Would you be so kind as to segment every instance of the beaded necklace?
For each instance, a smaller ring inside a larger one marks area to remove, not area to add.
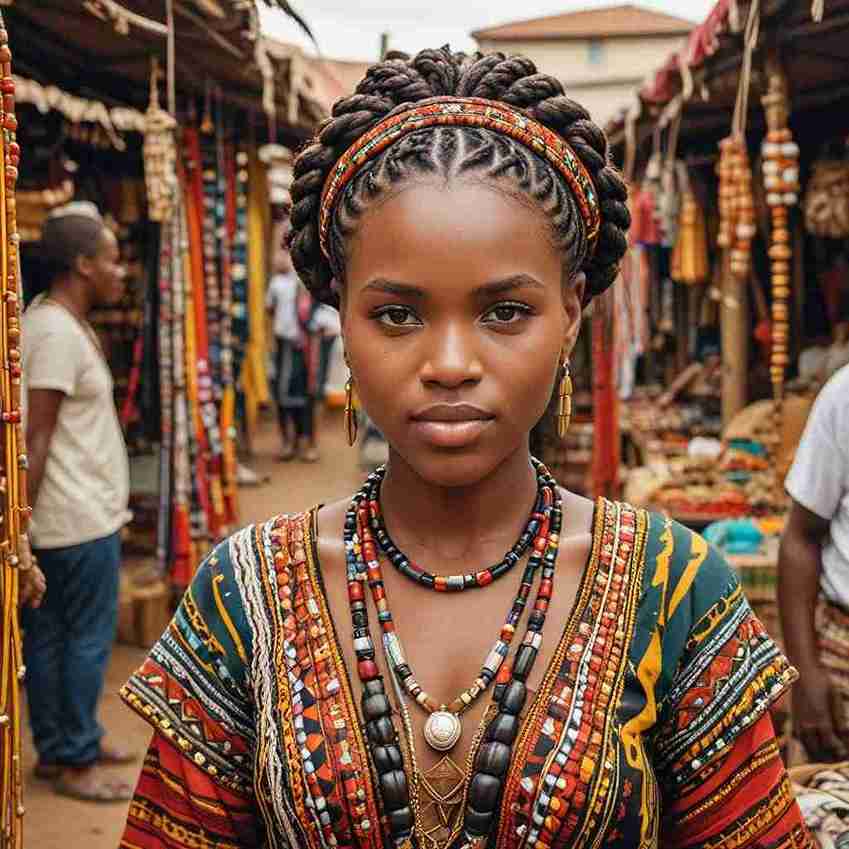
[[[425,587],[440,592],[456,592],[471,588],[482,588],[508,573],[518,563],[528,550],[538,531],[541,519],[542,497],[544,485],[540,477],[540,467],[537,467],[538,493],[536,502],[525,530],[514,545],[497,564],[475,573],[447,576],[441,576],[427,571],[404,556],[389,534],[380,508],[379,493],[385,473],[385,469],[378,469],[368,480],[368,498],[371,518],[370,525],[380,547],[388,560],[399,573]]]
[[[396,682],[409,670],[401,649],[387,601],[374,538],[370,527],[371,513],[369,499],[376,475],[372,475],[353,499],[346,517],[344,535],[350,607],[358,675],[363,686],[362,707],[367,736],[386,812],[391,837],[396,846],[408,846],[413,837],[414,820],[408,779],[404,770],[400,744],[384,682],[375,661],[375,648],[371,636],[363,582],[369,585],[383,633],[383,648]],[[527,697],[526,683],[541,646],[542,632],[553,589],[553,579],[562,522],[562,503],[556,483],[542,464],[533,462],[546,493],[539,528],[521,587],[507,622],[515,632],[514,609],[521,616],[536,570],[541,567],[541,578],[523,642],[517,650],[512,667],[502,667],[493,696],[499,711],[488,726],[474,762],[474,771],[470,781],[463,824],[464,844],[481,845],[491,829],[519,726],[519,717]]]

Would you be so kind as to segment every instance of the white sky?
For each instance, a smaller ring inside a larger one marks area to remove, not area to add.
[[[316,36],[322,53],[330,58],[373,60],[378,56],[381,31],[390,33],[390,47],[411,52],[448,43],[455,49],[471,49],[475,44],[468,34],[473,30],[511,21],[561,13],[572,10],[619,5],[609,0],[525,0],[519,3],[509,0],[291,0],[292,6],[302,14]],[[698,21],[707,15],[716,0],[640,0],[639,5]],[[308,46],[308,41],[283,13],[267,10],[260,3],[264,27],[269,34],[282,40]]]

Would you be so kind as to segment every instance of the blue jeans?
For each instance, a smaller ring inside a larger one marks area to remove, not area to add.
[[[113,642],[116,634],[121,550],[120,535],[116,533],[108,537],[66,548],[34,550],[46,578],[47,590],[41,609],[23,611],[24,658],[27,669],[26,684],[33,738],[41,763],[82,767],[92,764],[98,759],[103,731],[97,720],[97,707]]]

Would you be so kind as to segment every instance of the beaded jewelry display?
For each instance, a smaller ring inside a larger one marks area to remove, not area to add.
[[[149,105],[145,115],[143,154],[149,218],[153,221],[162,222],[168,221],[174,209],[176,190],[176,162],[177,154],[174,134],[176,130],[176,120],[160,106],[158,84],[160,73],[157,60],[154,58],[151,72]]]
[[[538,467],[538,492],[537,499],[524,532],[498,564],[478,572],[444,577],[429,572],[407,558],[393,541],[385,524],[380,507],[380,488],[384,475],[384,470],[380,469],[373,475],[374,479],[368,490],[372,531],[383,553],[396,570],[407,578],[429,589],[440,592],[456,592],[472,588],[481,588],[487,586],[510,571],[527,552],[537,533],[542,514],[545,487]]]
[[[799,197],[799,149],[788,126],[789,105],[787,99],[786,82],[782,74],[774,72],[769,74],[768,89],[762,100],[766,113],[768,132],[762,147],[764,184],[767,192],[766,199],[771,219],[771,245],[769,249],[771,264],[772,296],[772,348],[770,370],[776,404],[780,405],[783,398],[785,371],[789,361],[788,349],[789,333],[789,306],[792,250],[789,223],[789,209],[797,205]]]
[[[404,770],[398,734],[392,719],[392,710],[375,658],[363,583],[368,583],[383,633],[383,650],[396,681],[412,677],[412,671],[404,658],[387,600],[371,524],[370,493],[379,476],[373,474],[353,500],[345,521],[345,544],[349,596],[358,674],[363,685],[362,706],[367,736],[394,846],[409,846],[413,836],[414,819],[408,780]],[[463,824],[464,843],[479,844],[490,833],[519,725],[519,717],[527,699],[526,682],[541,646],[542,633],[552,592],[562,519],[562,502],[555,482],[541,464],[534,462],[547,491],[542,516],[520,590],[501,636],[512,638],[526,603],[536,571],[541,568],[541,578],[533,610],[529,615],[526,634],[510,668],[501,662],[493,697],[499,706],[497,714],[487,728],[476,757],[467,795]],[[425,698],[415,697],[422,707]]]
[[[730,260],[730,270],[737,279],[747,279],[751,269],[751,243],[756,233],[754,200],[752,190],[752,177],[745,138],[741,133],[724,139],[720,144],[720,159],[718,167],[720,220],[718,242],[721,247],[731,249]]]
[[[0,810],[0,842],[11,849],[19,849],[22,845],[21,819],[23,815],[20,726],[21,712],[19,686],[24,674],[18,618],[18,596],[21,543],[31,513],[27,505],[27,460],[21,423],[20,278],[15,192],[21,151],[16,141],[15,86],[11,70],[11,53],[3,20],[0,15],[0,89],[2,93],[2,145],[3,182],[0,186],[0,236],[2,240],[2,267],[0,271],[0,350],[3,356],[3,367],[0,371],[0,440],[3,452],[0,461],[0,496],[2,500],[2,541],[0,545],[0,598],[3,610],[0,664]]]

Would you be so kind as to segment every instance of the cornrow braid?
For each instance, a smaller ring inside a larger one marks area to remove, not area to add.
[[[332,281],[345,281],[345,246],[370,203],[412,179],[431,176],[449,179],[467,175],[504,184],[532,198],[551,221],[551,233],[564,258],[564,266],[570,275],[582,270],[587,274],[586,301],[606,290],[615,279],[628,242],[626,235],[630,222],[625,183],[610,164],[607,139],[583,107],[566,97],[560,81],[538,72],[531,60],[499,53],[468,56],[444,49],[426,50],[411,58],[399,53],[389,54],[384,61],[371,67],[353,95],[338,101],[311,144],[302,151],[295,163],[289,243],[295,268],[310,291],[321,301],[338,307],[338,294]],[[594,249],[590,254],[580,211],[569,187],[547,161],[511,138],[487,129],[453,126],[433,126],[405,135],[361,168],[339,196],[329,229],[329,259],[322,253],[319,236],[320,198],[329,174],[339,157],[359,138],[382,120],[423,100],[448,95],[483,98],[508,104],[565,138],[586,168],[594,183],[603,220]]]

